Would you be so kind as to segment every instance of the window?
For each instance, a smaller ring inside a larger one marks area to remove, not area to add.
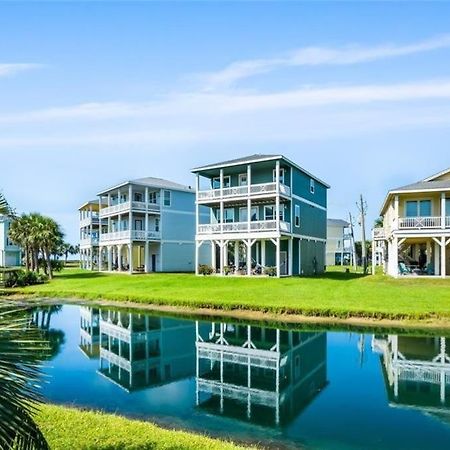
[[[314,194],[315,192],[315,181],[314,179],[310,179],[310,193]]]
[[[142,202],[143,200],[143,194],[138,192],[134,193],[134,201],[138,202]]]
[[[157,192],[149,192],[149,198],[148,196],[149,200],[148,199],[149,203],[154,204],[158,203],[157,202]]]
[[[273,206],[265,206],[264,209],[264,219],[267,220],[274,220],[275,214],[275,207]]]
[[[239,211],[239,221],[242,222],[246,222],[248,221],[248,217],[247,213],[248,211],[247,207],[241,207]],[[255,221],[258,220],[258,207],[251,207],[251,221]]]
[[[300,227],[300,205],[295,205],[295,225],[296,227]]]
[[[280,176],[280,182],[281,184],[285,184],[285,169],[281,168],[279,178]],[[274,169],[273,172],[273,182],[276,182],[276,169]]]
[[[224,209],[224,223],[230,223],[234,222],[234,208],[228,208]]]
[[[405,211],[406,213],[406,217],[431,217],[431,200],[421,200],[419,201],[406,201]]]
[[[155,231],[158,232],[160,231],[160,220],[159,218],[155,218]]]
[[[275,205],[266,205],[264,208],[264,216],[265,220],[275,220],[276,214],[276,209]],[[280,206],[279,219],[284,222],[284,208],[281,204]]]
[[[216,177],[212,179],[212,188],[215,189],[220,189],[220,177]],[[226,188],[231,186],[231,177],[229,176],[224,176],[223,179],[223,188]]]
[[[140,219],[136,219],[135,222],[135,230],[140,231],[144,230],[143,229],[143,221]]]
[[[164,206],[170,207],[171,205],[171,191],[166,191],[165,189],[164,194]]]
[[[248,178],[246,173],[239,175],[239,186],[247,186],[248,182]]]

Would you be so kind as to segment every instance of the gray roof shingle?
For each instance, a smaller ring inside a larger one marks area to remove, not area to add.
[[[350,225],[349,222],[345,221],[346,220],[338,219],[328,218],[327,221],[327,225],[336,226],[348,227]]]
[[[160,178],[152,177],[146,177],[137,179],[125,181],[109,188],[102,190],[97,194],[100,195],[107,192],[115,189],[119,187],[131,184],[146,186],[155,188],[172,190],[195,193],[195,191],[192,187],[180,184],[175,182]]]
[[[450,180],[444,180],[440,181],[422,181],[414,183],[404,186],[391,190],[391,192],[411,191],[418,190],[428,190],[443,189],[450,188]]]

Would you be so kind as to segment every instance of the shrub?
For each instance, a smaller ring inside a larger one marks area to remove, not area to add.
[[[277,275],[277,268],[273,266],[267,266],[269,267],[264,267],[263,272],[264,274],[272,277]]]
[[[211,275],[214,271],[212,267],[208,265],[204,264],[200,265],[198,270],[199,274],[204,275]]]
[[[233,269],[229,266],[224,266],[223,271],[224,269],[224,274],[227,275],[228,275],[233,272]]]
[[[11,273],[6,282],[6,287],[24,287],[26,286],[45,283],[48,279],[47,275],[42,274],[38,274],[34,272],[22,270],[18,270]]]

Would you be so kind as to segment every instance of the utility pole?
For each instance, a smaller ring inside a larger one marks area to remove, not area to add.
[[[360,213],[361,236],[362,255],[362,259],[363,273],[366,274],[367,270],[367,251],[366,247],[365,224],[365,218],[367,211],[367,202],[363,200],[362,193],[360,196],[360,200],[357,204],[358,209]]]
[[[353,218],[351,212],[349,212],[349,216],[350,232],[351,238],[352,258],[352,263],[355,270],[355,272],[357,268],[356,253],[356,249],[355,242],[354,229]]]

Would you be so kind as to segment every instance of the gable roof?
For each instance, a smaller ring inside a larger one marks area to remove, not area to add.
[[[389,191],[383,203],[382,207],[380,211],[380,215],[383,215],[386,209],[389,200],[392,195],[411,192],[422,192],[445,191],[450,190],[450,180],[435,180],[438,178],[450,172],[450,168],[417,182],[407,185],[396,188]]]
[[[335,226],[344,227],[348,227],[350,226],[349,222],[346,221],[342,219],[338,219],[328,218],[327,221],[327,226]]]
[[[282,160],[299,170],[323,185],[327,188],[330,188],[330,185],[329,185],[317,177],[313,175],[298,165],[282,155],[278,154],[255,154],[247,156],[220,162],[208,165],[195,168],[191,170],[192,173],[196,173],[208,170],[224,168],[224,167],[237,166],[241,165],[267,161],[278,160]]]
[[[145,177],[137,179],[125,181],[117,185],[113,186],[98,193],[97,195],[101,195],[110,191],[130,184],[134,185],[138,185],[146,187],[151,187],[159,189],[164,189],[194,193],[196,191],[190,186],[183,185],[169,180],[155,177]]]

